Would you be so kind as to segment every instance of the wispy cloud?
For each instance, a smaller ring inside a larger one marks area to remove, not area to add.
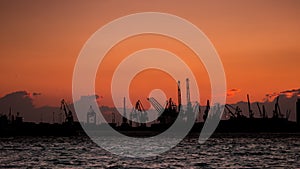
[[[286,95],[287,97],[291,97],[295,95],[299,96],[300,94],[300,88],[296,89],[286,90],[279,93]]]
[[[267,96],[262,100],[267,101],[272,100],[276,97],[280,95],[283,95],[287,97],[288,98],[290,98],[294,96],[300,96],[300,88],[296,89],[291,89],[279,92],[276,92],[264,95]]]
[[[229,97],[233,97],[235,94],[240,92],[241,90],[242,89],[232,88],[234,89],[229,89],[227,92],[227,96]]]

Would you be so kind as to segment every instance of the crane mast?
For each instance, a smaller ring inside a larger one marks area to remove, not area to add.
[[[127,123],[126,110],[126,99],[124,96],[123,101],[123,111],[122,124],[126,124]]]
[[[193,112],[196,112],[194,113],[198,112],[197,116],[197,120],[198,122],[198,118],[200,115],[201,111],[201,107],[199,103],[199,102],[196,101],[195,105],[193,107]]]
[[[263,116],[264,118],[268,118],[266,110],[264,104],[262,108],[263,108]]]
[[[254,116],[254,114],[251,108],[251,103],[250,102],[249,95],[247,94],[248,108],[249,114],[249,118],[253,118]]]
[[[187,77],[186,82],[186,94],[187,100],[187,104],[191,104],[190,97],[190,89],[189,84],[189,80]]]
[[[180,81],[178,81],[178,112],[180,112],[182,102],[181,104],[181,94]]]
[[[203,120],[206,121],[206,119],[207,119],[210,108],[210,103],[208,99],[207,102],[206,108],[203,115]]]
[[[188,121],[193,120],[193,116],[194,114],[192,106],[190,99],[190,91],[189,80],[187,77],[186,82],[186,89],[187,105],[187,109],[186,113],[187,119]]]

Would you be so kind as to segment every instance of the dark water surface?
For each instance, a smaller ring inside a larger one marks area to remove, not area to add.
[[[292,134],[286,135],[276,135],[272,134],[256,135],[252,134],[251,136],[247,135],[221,136],[209,139],[205,144],[199,145],[196,138],[187,138],[171,150],[159,156],[155,157],[139,159],[120,157],[111,154],[100,148],[87,137],[20,137],[0,138],[0,167],[5,168],[38,168],[42,167],[49,168],[259,168],[263,167],[272,168],[276,167],[293,168],[300,168],[300,136]]]

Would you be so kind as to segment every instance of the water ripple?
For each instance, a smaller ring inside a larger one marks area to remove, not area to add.
[[[245,137],[243,136],[210,138],[205,144],[199,145],[196,138],[187,138],[171,150],[156,157],[135,159],[128,157],[120,157],[113,155],[94,144],[89,138],[81,136],[82,137],[27,137],[5,138],[0,138],[0,167],[7,168],[100,168],[263,168],[300,168],[300,163],[299,161],[300,157],[299,150],[300,140],[298,135],[291,135],[284,137],[280,137],[271,135],[260,137]],[[146,144],[140,148],[148,152],[151,148],[158,149],[159,145],[152,147],[147,147]]]

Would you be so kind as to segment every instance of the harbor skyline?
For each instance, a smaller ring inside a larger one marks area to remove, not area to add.
[[[300,0],[210,0],[163,0],[142,1],[138,0],[112,0],[108,1],[90,0],[35,1],[1,0],[0,5],[0,127],[0,168],[252,168],[299,168],[300,146],[300,68]]]
[[[10,93],[0,98],[0,115],[9,115],[10,111],[15,116],[19,112],[25,122],[46,123],[62,123],[64,120],[64,113],[62,109],[60,109],[60,101],[62,100],[57,100],[56,105],[52,106],[44,106],[38,107],[34,105],[33,99],[37,93],[29,93],[25,91],[18,91],[16,92]],[[279,102],[278,102],[283,118],[286,118],[286,113],[289,112],[288,121],[296,121],[296,103],[299,98],[296,92],[291,95],[287,95],[283,94],[279,95]],[[250,93],[250,102],[255,118],[261,118],[260,111],[257,104],[259,104],[261,110],[263,105],[266,109],[267,117],[272,118],[275,109],[276,99],[277,95],[272,99],[259,102],[252,100],[252,96]],[[114,114],[116,122],[120,124],[122,120],[122,116],[124,112],[124,107],[111,107],[107,105],[98,104],[102,114],[107,120],[108,118],[110,123]],[[245,100],[230,104],[231,106],[236,107],[238,106],[241,110],[241,114],[244,116],[249,117],[248,105],[247,101],[247,97],[245,95]],[[86,114],[89,110],[88,108],[83,112],[76,114],[74,108],[74,103],[67,99],[66,102],[72,112],[74,112],[74,120],[78,122],[78,115],[82,115],[79,117],[82,119],[86,119]],[[206,102],[204,103],[200,103],[200,111],[196,121],[203,121],[202,117],[206,106]],[[153,116],[155,117],[157,112],[154,107],[147,107],[145,106],[145,110],[149,112],[148,115],[153,118]],[[127,100],[125,106],[127,114],[127,118],[129,118],[129,114],[132,112],[135,102],[133,102],[131,107]],[[77,103],[83,102],[95,97],[91,96],[83,96]],[[230,115],[226,109],[223,113],[222,119],[229,119]],[[156,98],[160,104],[164,107],[167,100],[161,100],[161,98]],[[150,101],[143,101],[142,104],[144,105],[150,104]],[[186,110],[186,104],[184,101],[182,104],[183,109]],[[190,100],[195,107],[197,101],[195,100]],[[101,123],[97,114],[97,124]],[[176,103],[177,97],[173,98],[175,105]],[[96,96],[98,102],[102,98]],[[123,98],[120,98],[119,102],[123,102]],[[96,110],[97,106],[92,108]],[[87,121],[79,121],[84,123]],[[210,105],[213,107],[215,105]]]

